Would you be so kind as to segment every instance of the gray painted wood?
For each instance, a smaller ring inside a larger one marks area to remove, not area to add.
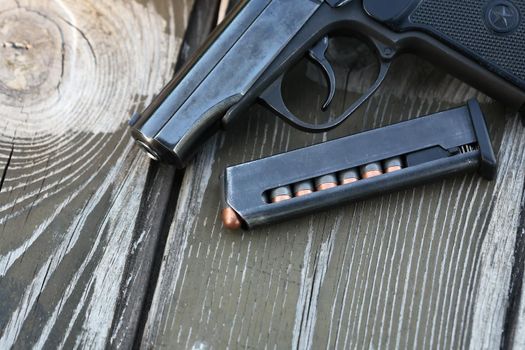
[[[193,2],[184,0],[173,3],[164,1],[44,1],[7,0],[0,3],[0,188],[0,348],[53,348],[129,346],[133,343],[149,279],[159,233],[157,221],[163,216],[144,216],[144,205],[159,205],[161,214],[169,197],[159,189],[143,192],[146,186],[171,186],[173,171],[163,167],[150,169],[148,158],[134,148],[125,124],[132,112],[141,109],[171,76]]]
[[[470,348],[498,348],[504,333],[521,201],[524,193],[525,133],[515,114],[505,112],[504,107],[415,57],[405,57],[396,63],[385,87],[349,121],[335,131],[327,134],[310,135],[293,130],[260,107],[255,107],[227,131],[210,140],[186,171],[142,343],[143,347],[194,348]],[[223,229],[219,217],[220,208],[219,175],[227,165],[242,162],[336,137],[456,106],[474,96],[478,97],[486,115],[500,165],[497,181],[488,182],[473,174],[458,176],[422,186],[347,205],[300,219],[247,232],[230,232]],[[290,93],[300,111],[315,119],[311,104],[319,102],[318,91],[300,87],[300,93]],[[344,99],[363,91],[363,77],[347,79],[348,94],[340,94],[336,101],[340,109]]]
[[[518,349],[525,347],[525,303],[523,279],[523,273],[525,269],[524,262],[525,256],[524,252],[525,224],[525,218],[524,211],[522,211],[520,229],[519,227],[518,240],[522,242],[518,249],[515,250],[515,263],[513,272],[514,288],[514,295],[510,294],[514,298],[514,302],[509,305],[509,316],[507,317],[508,329],[505,346],[508,348],[512,347]],[[525,208],[525,201],[522,201],[522,209]]]
[[[411,56],[399,61],[379,94],[350,121],[332,133],[312,135],[295,131],[258,106],[249,111],[226,132],[211,139],[183,177],[177,202],[170,192],[178,190],[175,170],[166,166],[153,165],[133,147],[124,125],[130,112],[141,109],[171,76],[193,1],[21,1],[0,2],[0,233],[0,347],[128,347],[140,343],[145,347],[186,348],[408,348],[494,348],[504,343],[521,349],[524,341],[523,263],[519,254],[523,241],[523,221],[519,222],[525,182],[525,135],[516,115],[506,113],[503,107],[446,74]],[[476,95],[482,102],[501,166],[497,181],[490,183],[470,174],[348,205],[289,222],[244,233],[225,232],[219,220],[219,175],[226,166],[455,106]],[[308,118],[320,118],[312,110],[322,92],[297,82],[294,93],[286,94]],[[341,109],[345,100],[363,91],[367,74],[347,77],[342,83],[350,92],[338,94],[335,107]],[[192,28],[196,44],[209,29],[209,21],[197,21]],[[176,210],[171,225],[163,228],[172,208]],[[187,57],[193,46],[185,44],[182,57]],[[209,3],[203,0],[198,7],[204,10]],[[306,75],[318,79],[310,69]]]

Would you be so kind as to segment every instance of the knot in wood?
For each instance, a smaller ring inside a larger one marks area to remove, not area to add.
[[[27,99],[31,95],[37,95],[41,97],[49,90],[55,89],[62,73],[63,47],[60,29],[51,18],[39,13],[21,8],[0,13],[0,52],[0,94],[16,97],[18,101]]]

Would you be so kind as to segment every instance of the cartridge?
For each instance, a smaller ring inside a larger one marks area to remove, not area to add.
[[[222,176],[224,209],[228,214],[229,225],[225,227],[250,229],[256,226],[285,220],[347,202],[358,200],[423,183],[461,172],[476,171],[487,180],[491,180],[496,176],[497,164],[481,109],[476,100],[470,100],[465,106],[418,118],[261,159],[228,167]],[[232,215],[236,215],[235,225],[231,225]]]

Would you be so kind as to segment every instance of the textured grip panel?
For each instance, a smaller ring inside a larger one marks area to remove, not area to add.
[[[525,90],[525,26],[522,19],[525,14],[525,1],[521,0],[508,1],[456,0],[423,0],[410,16],[408,27],[417,28],[427,31],[454,46],[471,58],[479,62],[488,69],[507,79]]]

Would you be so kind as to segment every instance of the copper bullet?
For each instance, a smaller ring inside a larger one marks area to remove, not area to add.
[[[361,174],[363,179],[366,179],[381,175],[383,172],[381,165],[379,162],[373,162],[375,163],[370,163],[360,167]]]
[[[300,197],[309,194],[313,192],[314,188],[311,182],[312,181],[305,181],[294,184],[294,194],[296,197]]]
[[[224,227],[231,230],[236,230],[240,228],[241,226],[241,222],[237,214],[232,208],[228,207],[227,207],[222,210],[222,219]]]
[[[395,158],[391,158],[384,161],[384,166],[386,174],[387,173],[389,173],[403,169],[402,168],[402,161],[400,157],[393,157]]]
[[[386,168],[386,173],[389,173],[397,171],[402,169],[401,166],[394,166]]]
[[[315,183],[317,191],[320,191],[335,187],[337,186],[337,179],[335,175],[333,174],[329,174],[317,178],[315,179]]]
[[[276,203],[291,199],[292,198],[292,194],[290,189],[289,186],[284,186],[272,190],[270,195],[271,201],[272,203]]]
[[[273,198],[273,203],[277,203],[288,200],[292,198],[290,195],[280,195]]]
[[[347,184],[355,182],[359,180],[359,175],[357,170],[355,169],[348,169],[350,170],[346,170],[339,173],[339,181],[342,185]]]

